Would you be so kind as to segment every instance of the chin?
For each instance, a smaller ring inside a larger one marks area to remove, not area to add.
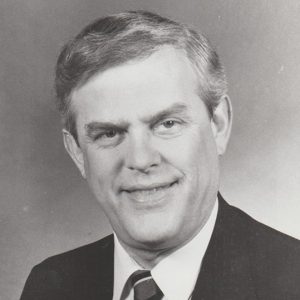
[[[158,250],[167,249],[170,247],[174,247],[174,242],[176,238],[177,240],[178,234],[174,233],[174,230],[167,230],[165,227],[164,230],[159,230],[155,227],[156,228],[153,228],[141,231],[142,230],[136,231],[133,233],[132,238],[135,242],[135,243],[140,245],[140,247],[144,247],[148,249],[156,249]],[[172,246],[170,242],[172,242]]]

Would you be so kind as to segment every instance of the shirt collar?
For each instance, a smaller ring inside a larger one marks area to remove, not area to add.
[[[160,261],[151,271],[152,277],[160,288],[165,296],[164,299],[173,300],[178,300],[189,299],[194,288],[200,269],[202,261],[211,237],[216,220],[218,208],[218,201],[216,201],[211,214],[205,225],[195,237],[185,245]],[[114,287],[113,300],[119,300],[124,286],[130,275],[135,271],[143,268],[129,256],[118,240],[118,239],[114,233],[115,248],[114,253],[115,264],[114,262]]]
[[[120,300],[121,294],[126,282],[132,273],[133,273],[138,270],[143,269],[136,261],[131,258],[120,243],[115,233],[114,234],[114,281],[113,296],[113,300]]]

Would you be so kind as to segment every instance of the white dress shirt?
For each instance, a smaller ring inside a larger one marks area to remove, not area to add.
[[[193,292],[200,269],[202,261],[211,237],[217,216],[218,206],[218,201],[216,201],[214,207],[210,216],[203,228],[194,238],[185,245],[161,260],[151,271],[152,276],[156,283],[164,294],[163,300],[188,300]],[[114,277],[113,300],[120,300],[121,295],[125,284],[128,279],[133,272],[143,269],[138,263],[129,256],[118,240],[118,239],[114,233],[114,241],[115,245],[114,252]],[[133,291],[131,291],[126,300],[133,300]]]

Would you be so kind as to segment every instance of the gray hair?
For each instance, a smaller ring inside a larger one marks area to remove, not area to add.
[[[199,86],[198,91],[200,99],[205,103],[208,110],[211,115],[221,98],[227,91],[225,72],[216,52],[205,37],[187,26],[150,12],[144,11],[130,11],[98,19],[87,26],[73,39],[64,46],[57,60],[55,85],[58,109],[62,117],[63,125],[74,137],[77,142],[76,119],[71,108],[71,96],[73,91],[83,85],[94,75],[115,66],[120,65],[131,60],[146,58],[156,51],[162,46],[169,45],[184,51],[197,73]]]

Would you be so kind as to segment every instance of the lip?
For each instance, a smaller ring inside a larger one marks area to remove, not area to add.
[[[172,181],[161,183],[143,184],[138,184],[125,187],[121,188],[121,191],[129,193],[131,193],[143,191],[149,191],[161,189],[167,188],[178,182],[178,180],[174,180]]]
[[[140,184],[134,185],[122,188],[121,191],[122,192],[130,199],[135,202],[142,203],[152,204],[157,203],[164,199],[173,189],[173,187],[177,185],[178,181],[179,180],[174,180],[170,182],[158,183],[146,184],[148,185]]]

